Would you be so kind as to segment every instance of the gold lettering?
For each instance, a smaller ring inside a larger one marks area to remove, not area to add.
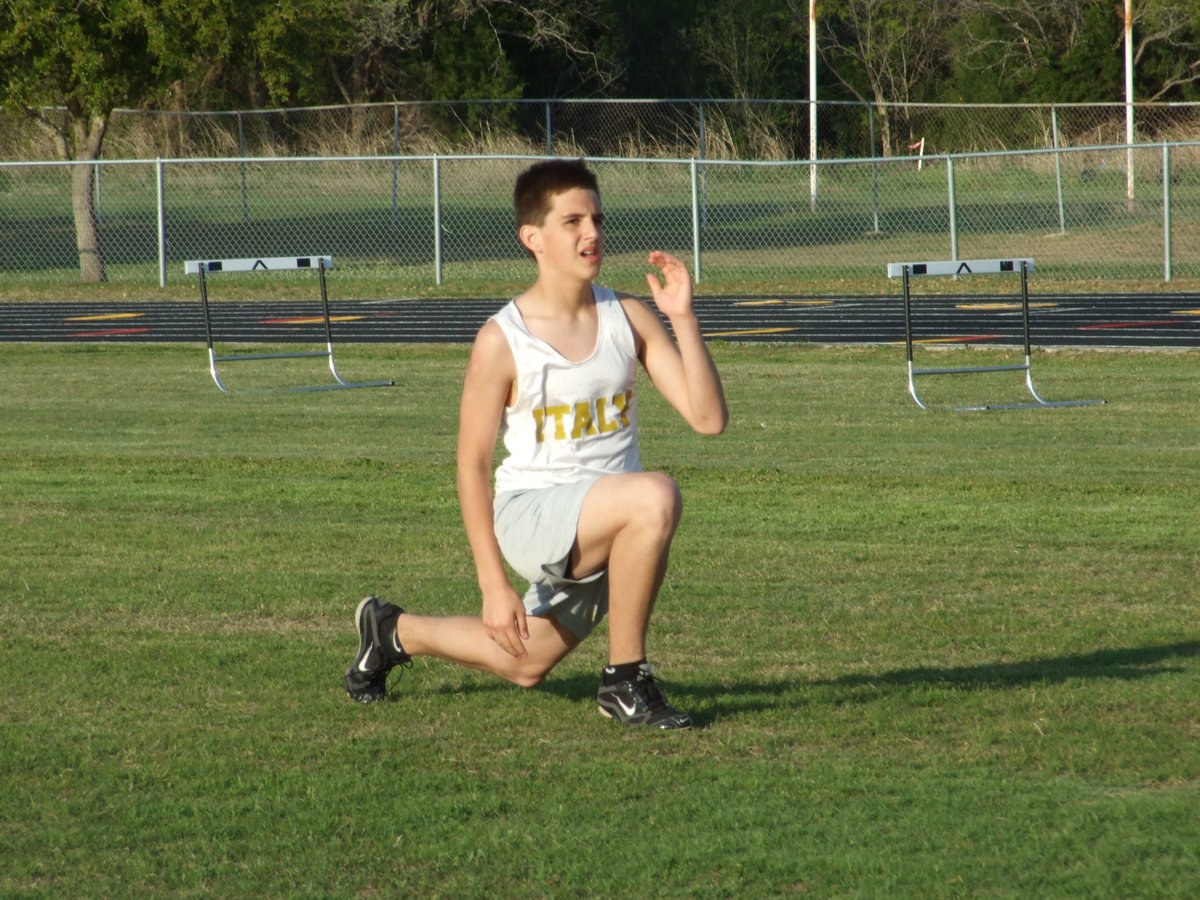
[[[564,440],[566,437],[565,418],[570,412],[570,407],[566,405],[557,405],[546,407],[545,413],[554,417],[555,424],[554,440]]]
[[[627,410],[632,398],[633,394],[632,390],[613,396],[613,404],[618,408],[620,425],[626,428],[630,427],[630,421],[628,417]]]
[[[573,409],[573,420],[570,435],[573,440],[598,434],[611,433],[631,425],[628,413],[634,392],[630,390],[609,398],[600,397],[594,403],[587,401],[576,402]],[[572,407],[564,404],[533,409],[532,413],[535,423],[536,443],[542,443],[548,440],[565,440],[567,436],[566,417],[572,413]],[[546,432],[547,420],[552,417],[554,422],[553,435],[548,438]],[[615,417],[610,418],[613,408],[617,411]]]
[[[608,401],[602,397],[597,400],[597,422],[599,433],[610,433],[616,431],[620,427],[618,422],[614,421],[609,421],[606,417],[606,409]]]
[[[592,414],[590,402],[580,401],[575,404],[575,414],[574,425],[571,434],[572,439],[578,439],[586,435],[593,435],[597,433]]]

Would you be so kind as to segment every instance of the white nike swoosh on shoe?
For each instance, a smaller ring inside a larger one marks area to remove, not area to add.
[[[637,708],[636,704],[628,704],[624,698],[618,697],[616,701],[626,716],[632,716],[637,712]]]

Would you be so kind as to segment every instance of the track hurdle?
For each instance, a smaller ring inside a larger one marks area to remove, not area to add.
[[[336,367],[326,279],[326,270],[333,267],[331,255],[300,256],[187,261],[185,265],[185,274],[198,274],[210,373],[217,387],[224,392],[231,392],[222,382],[218,373],[218,363],[256,360],[302,358],[326,358],[336,384],[276,389],[282,391],[316,391],[393,385],[394,381],[348,382],[342,378]],[[206,272],[265,272],[316,268],[319,275],[320,295],[326,347],[324,351],[310,351],[229,355],[217,355],[214,348],[213,326],[208,293]]]
[[[1039,395],[1033,383],[1028,288],[1028,273],[1033,270],[1034,260],[1030,258],[987,259],[900,263],[889,263],[887,267],[888,278],[903,277],[903,287],[905,334],[909,392],[920,409],[928,408],[918,395],[915,378],[919,376],[952,375],[993,372],[1024,371],[1026,387],[1034,402],[1028,403],[958,407],[959,410],[987,410],[1078,406],[1102,404],[1103,400],[1046,401]],[[974,274],[1000,274],[1019,272],[1021,289],[1021,309],[1024,355],[1024,364],[969,367],[914,369],[913,347],[912,306],[910,279],[915,276],[956,276]]]

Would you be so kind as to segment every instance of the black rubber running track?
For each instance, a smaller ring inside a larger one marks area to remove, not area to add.
[[[696,308],[704,334],[711,340],[866,344],[904,342],[903,302],[899,295],[876,297],[697,297]],[[1154,348],[1200,347],[1200,293],[1111,294],[1099,295],[1030,295],[1031,342],[1035,346]],[[193,302],[112,302],[0,303],[0,342],[206,342],[200,299]],[[377,301],[330,300],[334,342],[470,342],[485,320],[506,301],[502,299],[401,299]],[[1021,344],[1020,296],[918,296],[913,292],[913,336],[915,341]],[[211,303],[214,338],[217,342],[282,343],[324,341],[319,300]]]

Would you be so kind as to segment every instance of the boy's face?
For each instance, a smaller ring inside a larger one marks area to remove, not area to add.
[[[574,188],[551,197],[550,208],[541,226],[524,225],[520,231],[521,240],[534,255],[540,270],[549,269],[561,274],[574,274],[585,280],[592,280],[598,275],[603,257],[603,217],[599,198],[595,192],[582,188]]]

